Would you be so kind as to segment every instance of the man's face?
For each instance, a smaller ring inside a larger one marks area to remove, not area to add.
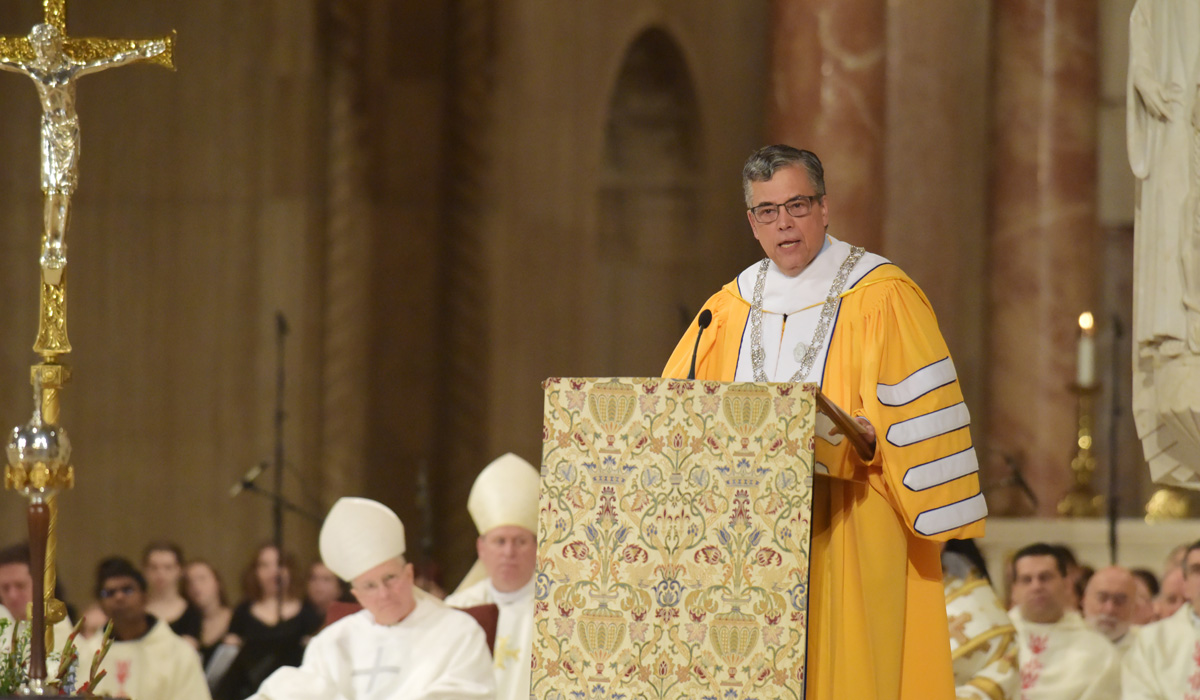
[[[28,565],[23,563],[13,563],[0,566],[0,602],[17,619],[24,619],[27,614],[27,610],[32,598],[32,579]]]
[[[518,526],[507,525],[494,528],[477,539],[477,553],[492,581],[492,585],[499,591],[504,592],[516,591],[526,585],[533,576],[536,566],[536,536],[528,530]]]
[[[1132,621],[1134,625],[1144,625],[1157,620],[1157,615],[1155,611],[1153,597],[1145,581],[1140,577],[1135,577],[1136,595],[1133,609],[1134,611]]]
[[[1018,600],[1021,614],[1027,621],[1039,623],[1050,623],[1058,621],[1063,616],[1068,596],[1068,583],[1066,577],[1059,572],[1056,559],[1050,555],[1032,555],[1019,558],[1015,564],[1014,599]]]
[[[1174,614],[1188,599],[1185,589],[1185,582],[1182,567],[1175,567],[1164,578],[1161,584],[1159,596],[1155,601],[1155,609],[1158,619],[1164,619]]]
[[[1088,582],[1082,602],[1082,611],[1086,620],[1093,628],[1113,641],[1119,640],[1127,632],[1132,621],[1136,599],[1136,584],[1131,573],[1120,567],[1108,567],[1095,573]]]
[[[321,563],[317,562],[312,565],[307,584],[307,592],[310,602],[319,607],[323,607],[336,600],[341,594],[341,584],[337,576]]]
[[[1191,602],[1194,611],[1200,609],[1200,550],[1195,550],[1190,552],[1185,556],[1183,564],[1184,594],[1187,601]]]
[[[135,579],[129,576],[114,576],[105,580],[99,592],[99,603],[102,610],[108,618],[112,619],[117,625],[135,620],[145,616],[145,594]]]
[[[386,626],[398,623],[410,614],[416,605],[413,589],[413,567],[397,558],[388,561],[374,567],[353,580],[351,591],[360,604],[371,613],[377,623]]]
[[[797,218],[788,213],[783,205],[801,195],[815,195],[815,189],[803,166],[790,166],[778,169],[769,181],[751,183],[751,208],[766,204],[778,204],[778,218],[769,223],[758,223],[752,211],[747,213],[754,235],[767,255],[786,276],[794,276],[803,271],[816,256],[823,244],[828,220],[828,213],[825,198],[813,203],[810,212],[805,216]]]
[[[147,558],[144,572],[150,590],[156,592],[164,592],[173,589],[177,590],[182,573],[181,566],[173,551],[165,550],[150,552]]]

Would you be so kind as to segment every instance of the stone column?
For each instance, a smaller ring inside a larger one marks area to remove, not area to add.
[[[1097,203],[1098,13],[1096,3],[1046,0],[1007,0],[994,4],[994,140],[989,257],[990,355],[988,366],[988,441],[993,453],[1020,467],[1037,498],[1040,515],[1053,515],[1070,482],[1069,462],[1074,452],[1077,402],[1070,386],[1075,376],[1075,349],[1078,314],[1093,307],[1098,243]],[[995,482],[1005,474],[989,474],[984,481]],[[1006,506],[998,502],[992,505],[999,514]]]
[[[831,219],[830,228],[832,235],[877,252],[881,249],[885,197],[884,182],[886,3],[882,0],[773,0],[770,14],[771,42],[767,115],[767,142],[785,143],[814,151],[825,165]]]

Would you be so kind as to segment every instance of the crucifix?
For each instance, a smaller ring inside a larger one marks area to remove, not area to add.
[[[29,679],[26,694],[47,694],[46,670],[47,621],[56,622],[65,616],[65,605],[54,599],[57,493],[73,487],[74,473],[69,463],[71,448],[65,430],[58,426],[59,392],[69,378],[69,367],[58,360],[71,350],[66,327],[66,233],[71,195],[77,186],[80,145],[79,122],[75,107],[75,83],[80,76],[135,62],[147,62],[173,69],[174,31],[162,38],[141,40],[70,37],[66,33],[66,0],[43,0],[43,20],[25,36],[0,36],[0,69],[32,78],[41,103],[41,188],[45,196],[40,258],[41,280],[39,327],[33,350],[42,357],[31,369],[35,408],[30,422],[13,430],[7,448],[9,463],[5,470],[5,488],[15,490],[29,499],[28,515],[33,583]]]
[[[379,674],[384,673],[394,675],[398,675],[401,670],[398,666],[382,666],[383,648],[378,648],[374,668],[353,671],[352,676],[368,676],[368,681],[364,693],[370,693],[373,688],[376,679]]]

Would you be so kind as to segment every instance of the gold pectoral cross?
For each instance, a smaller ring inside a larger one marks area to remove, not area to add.
[[[67,37],[64,42],[64,52],[74,63],[86,63],[143,48],[152,41],[165,41],[166,51],[143,61],[174,70],[173,58],[175,38],[175,31],[159,39],[148,40]],[[34,58],[34,51],[27,36],[0,36],[0,57],[30,63]],[[66,36],[66,0],[42,0],[44,11],[44,23],[53,26]]]

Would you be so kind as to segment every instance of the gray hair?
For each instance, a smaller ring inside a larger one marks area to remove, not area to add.
[[[825,196],[824,170],[820,160],[813,152],[784,145],[772,145],[761,148],[749,157],[743,169],[742,178],[746,207],[752,207],[752,183],[769,181],[779,170],[785,167],[802,166],[807,173],[818,199]]]

